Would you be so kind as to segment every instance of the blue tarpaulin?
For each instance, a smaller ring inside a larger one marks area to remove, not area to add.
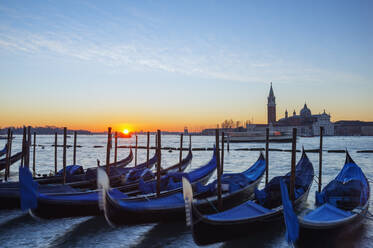
[[[188,173],[180,172],[169,173],[161,177],[161,182],[160,189],[161,191],[166,190],[170,190],[178,188],[182,188],[182,183],[181,181],[182,177],[186,177],[189,181],[193,183],[197,181],[206,176],[214,170],[216,169],[216,157],[214,152],[212,159],[205,165]],[[156,187],[157,183],[156,181],[146,182],[140,178],[139,189],[143,194],[154,193],[156,192]]]
[[[364,205],[368,198],[368,187],[367,182],[361,168],[351,161],[350,163],[346,163],[336,178],[332,181],[323,189],[321,193],[316,192],[316,205],[319,206],[325,203],[328,203],[336,207],[347,210],[350,210],[360,205]]]
[[[66,176],[67,178],[74,175],[83,174],[84,172],[83,167],[78,165],[68,165],[70,166],[66,166]],[[63,169],[62,169],[58,171],[57,175],[59,176],[63,176]]]
[[[289,199],[288,191],[285,183],[283,179],[281,179],[280,182],[281,194],[282,198],[283,210],[284,218],[286,226],[286,236],[288,243],[293,243],[298,239],[299,233],[299,225],[297,217],[294,212],[293,209],[291,201]]]
[[[24,167],[20,166],[19,169],[20,195],[21,205],[21,209],[23,210],[34,209],[37,207],[38,185],[33,179],[32,175],[28,167]]]
[[[291,171],[284,176],[273,177],[263,190],[255,190],[255,196],[258,202],[263,206],[267,208],[271,209],[280,205],[281,205],[281,197],[280,182],[282,179],[288,188],[290,184]],[[295,176],[295,200],[306,191],[312,182],[314,176],[314,172],[312,164],[308,158],[304,153],[301,158],[296,167]]]

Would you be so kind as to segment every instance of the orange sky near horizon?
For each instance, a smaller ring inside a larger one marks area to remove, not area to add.
[[[158,129],[166,131],[183,131],[186,126],[191,132],[200,131],[205,128],[214,128],[226,119],[232,119],[235,121],[246,121],[251,119],[237,113],[230,115],[224,113],[207,115],[193,114],[189,113],[186,117],[181,114],[159,114],[159,116],[153,113],[144,113],[142,117],[129,115],[127,118],[113,114],[104,114],[100,115],[84,114],[78,112],[54,113],[25,114],[9,113],[6,112],[1,115],[5,118],[0,119],[0,128],[11,126],[19,126],[28,125],[36,127],[50,126],[65,127],[69,129],[82,129],[97,132],[106,131],[109,126],[115,131],[121,131],[126,128],[133,132],[140,131],[155,131]],[[345,120],[350,120],[373,121],[372,115],[368,116],[364,113],[344,108],[335,113],[331,113],[332,117],[332,121]],[[257,124],[262,124],[266,123],[266,111],[258,111],[253,120]],[[277,119],[283,118],[285,109],[281,106],[277,108]],[[289,115],[292,115],[293,109],[288,109]],[[316,114],[323,111],[314,111],[311,113]],[[296,109],[297,115],[300,109]],[[342,114],[348,112],[348,115]]]
[[[262,124],[267,123],[267,97],[269,93],[270,83],[248,84],[227,84],[219,82],[217,83],[203,83],[195,85],[189,89],[187,84],[182,84],[184,92],[179,94],[180,87],[166,87],[167,90],[152,94],[155,89],[150,85],[145,88],[140,87],[135,90],[136,84],[128,84],[110,83],[111,88],[131,89],[135,91],[123,95],[122,91],[104,92],[105,84],[98,84],[90,88],[94,92],[70,91],[70,87],[63,87],[63,84],[55,84],[56,90],[51,92],[48,89],[48,85],[43,83],[38,88],[23,84],[29,88],[17,93],[19,99],[15,99],[12,94],[0,93],[0,106],[5,106],[2,110],[0,122],[0,127],[29,125],[34,126],[49,126],[66,127],[70,129],[83,129],[95,132],[106,131],[110,125],[114,131],[121,131],[125,128],[135,131],[154,131],[158,129],[168,131],[183,131],[186,126],[190,132],[199,131],[205,128],[214,128],[225,120],[230,119],[242,122],[248,120],[253,123]],[[282,83],[273,84],[274,93],[276,97],[276,109],[277,119],[283,118],[286,108],[291,116],[294,109],[298,115],[305,102],[313,114],[322,113],[324,109],[331,114],[331,121],[350,120],[373,121],[373,110],[369,103],[371,86],[363,87],[353,87],[349,84],[330,85],[324,86],[325,90],[321,91],[315,85]],[[349,99],[347,102],[344,92],[349,90]],[[16,91],[16,86],[12,86],[12,90]],[[82,90],[89,87],[85,86]]]

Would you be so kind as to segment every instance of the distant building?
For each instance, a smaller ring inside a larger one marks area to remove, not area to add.
[[[289,117],[286,109],[285,113],[285,117],[279,120],[276,124],[279,127],[298,127],[298,134],[302,136],[316,136],[320,135],[320,126],[324,127],[324,135],[334,135],[334,124],[330,120],[331,116],[324,111],[322,114],[312,115],[311,110],[307,106],[305,103],[299,115],[296,115],[295,109],[292,116]]]
[[[321,114],[316,115],[312,115],[311,110],[307,107],[306,103],[298,116],[295,110],[293,111],[293,115],[289,117],[288,110],[285,111],[285,117],[277,121],[276,120],[276,105],[274,91],[271,83],[268,97],[267,108],[267,122],[269,127],[279,131],[286,132],[290,132],[293,127],[298,128],[298,134],[302,136],[311,136],[320,135],[320,126],[324,126],[324,135],[334,135],[334,126],[330,119],[330,115],[325,112],[325,111]]]
[[[342,136],[373,136],[373,122],[353,121],[349,121],[341,120],[343,121],[338,121],[334,123],[335,125],[335,135]]]
[[[272,81],[271,83],[269,95],[267,99],[268,100],[267,105],[267,124],[272,124],[272,125],[276,123],[276,105],[275,98],[272,86]]]
[[[295,110],[293,111],[293,115],[289,117],[288,110],[285,111],[285,116],[277,121],[276,116],[276,101],[271,81],[270,87],[269,94],[267,98],[267,124],[246,124],[246,128],[223,128],[219,131],[230,132],[265,132],[266,128],[269,127],[270,131],[277,131],[284,134],[290,134],[293,128],[297,128],[298,135],[303,136],[316,136],[320,135],[320,126],[324,127],[324,135],[331,136],[335,134],[334,129],[334,124],[330,120],[331,116],[324,111],[324,112],[320,114],[312,115],[311,111],[305,103],[304,106],[300,111],[298,116]],[[215,129],[206,129],[201,132],[206,135],[215,135]],[[373,132],[373,127],[372,130],[366,127],[360,129],[364,129],[366,134],[367,133]]]

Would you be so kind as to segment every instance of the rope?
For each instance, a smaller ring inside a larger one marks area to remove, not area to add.
[[[319,182],[319,179],[315,174],[313,179],[316,184],[320,183]],[[317,182],[316,179],[315,178],[317,178]]]
[[[191,223],[192,225],[195,224],[199,223],[202,219],[202,217],[198,218],[197,220],[193,220],[193,223]]]
[[[217,213],[219,213],[218,209],[215,207],[213,203],[206,198],[206,200],[212,207],[215,211]]]
[[[360,215],[365,218],[369,220],[373,221],[373,215],[368,209],[365,213],[365,214],[360,213],[362,212],[356,213],[358,212],[351,211],[352,213]]]

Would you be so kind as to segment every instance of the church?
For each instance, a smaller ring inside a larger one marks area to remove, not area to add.
[[[308,108],[306,102],[301,110],[297,116],[295,109],[292,116],[289,116],[287,109],[285,112],[285,116],[277,121],[276,118],[276,103],[273,88],[271,83],[270,89],[268,97],[267,108],[267,115],[268,125],[274,130],[284,132],[290,132],[293,127],[298,128],[298,135],[307,137],[316,136],[320,135],[320,126],[324,127],[324,135],[334,135],[334,124],[330,120],[331,116],[324,111],[324,112],[320,114],[312,115],[311,110]]]

